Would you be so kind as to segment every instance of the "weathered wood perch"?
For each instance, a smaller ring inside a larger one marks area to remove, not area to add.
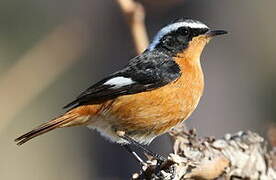
[[[228,180],[241,179],[246,179],[275,180],[276,178],[275,162],[276,158],[276,150],[268,152],[267,146],[262,137],[255,133],[250,131],[244,132],[239,132],[235,134],[226,134],[222,139],[208,138],[198,138],[193,130],[184,133],[183,128],[175,128],[170,134],[174,141],[173,147],[174,153],[169,154],[167,161],[163,163],[159,169],[156,165],[156,160],[148,160],[147,165],[142,167],[141,172],[133,174],[132,179],[167,180],[194,179],[224,179]]]

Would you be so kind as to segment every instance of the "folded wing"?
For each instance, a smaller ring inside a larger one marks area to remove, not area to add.
[[[152,90],[163,86],[177,79],[180,75],[180,71],[179,67],[175,61],[167,55],[153,54],[147,55],[149,54],[145,53],[132,59],[125,68],[119,71],[114,73],[95,84],[90,87],[83,92],[73,101],[65,106],[63,108],[72,108],[83,105],[88,104],[94,104],[101,103],[107,100],[113,99],[119,96],[133,94]]]

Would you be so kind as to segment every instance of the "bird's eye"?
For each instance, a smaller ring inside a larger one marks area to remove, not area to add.
[[[185,36],[189,34],[190,32],[188,28],[180,28],[180,33]]]

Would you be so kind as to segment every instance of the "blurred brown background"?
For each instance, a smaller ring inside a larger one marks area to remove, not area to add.
[[[24,1],[16,0],[11,1],[3,0],[0,4],[0,91],[1,96],[0,107],[0,139],[1,143],[0,154],[0,179],[15,180],[19,179],[37,180],[58,180],[127,179],[135,171],[139,171],[135,161],[118,145],[109,143],[97,134],[84,127],[61,129],[40,137],[21,147],[16,146],[12,139],[64,111],[60,108],[70,101],[84,89],[105,75],[121,68],[129,59],[135,55],[135,51],[129,30],[115,0],[58,0],[28,0]],[[213,135],[219,137],[226,133],[249,129],[261,133],[265,136],[267,130],[275,120],[276,93],[275,72],[276,63],[275,56],[276,28],[276,1],[242,0],[225,1],[219,0],[142,0],[146,13],[146,25],[150,38],[165,24],[179,17],[186,17],[200,20],[214,28],[229,30],[229,35],[215,39],[207,46],[202,57],[202,62],[205,74],[206,84],[205,94],[199,106],[187,123],[189,128],[196,128],[200,135]],[[165,154],[171,151],[169,137],[163,136],[154,141],[151,146],[153,150]]]

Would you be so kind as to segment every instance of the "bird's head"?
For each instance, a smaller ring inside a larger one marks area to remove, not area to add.
[[[199,59],[200,56],[203,49],[210,39],[218,35],[226,34],[227,32],[223,30],[212,30],[206,25],[199,21],[188,19],[180,19],[169,24],[161,29],[154,38],[147,50],[151,51],[155,50],[163,52],[175,57],[188,57],[188,59]]]

